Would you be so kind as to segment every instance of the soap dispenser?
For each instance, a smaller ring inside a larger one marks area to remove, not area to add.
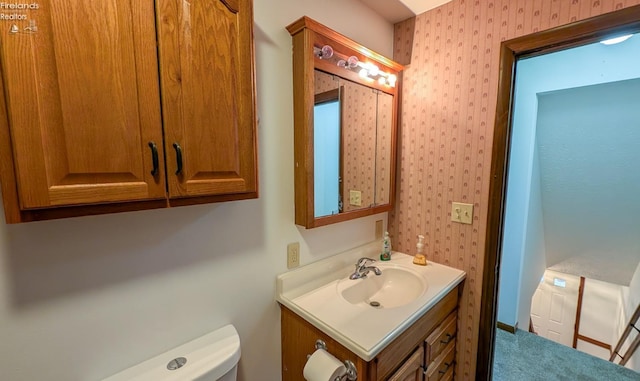
[[[385,261],[389,261],[391,258],[391,242],[388,231],[387,233],[386,231],[383,238],[382,247],[382,251],[380,255],[380,260]]]
[[[414,264],[419,265],[426,266],[427,264],[426,257],[423,252],[424,248],[424,236],[422,235],[418,235],[418,242],[416,245],[416,253],[414,257],[413,262]]]

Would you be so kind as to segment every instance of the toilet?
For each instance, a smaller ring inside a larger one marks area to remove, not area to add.
[[[236,381],[237,365],[240,358],[240,343],[238,333],[233,325],[228,325],[201,337],[193,340],[134,366],[103,380],[104,381],[213,381]]]

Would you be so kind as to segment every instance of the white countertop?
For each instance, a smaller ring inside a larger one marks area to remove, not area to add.
[[[428,261],[428,266],[420,266],[412,264],[413,256],[393,251],[391,261],[383,262],[379,261],[373,264],[382,269],[396,267],[422,276],[428,286],[425,292],[412,302],[393,308],[374,308],[363,304],[354,305],[343,299],[338,293],[338,289],[343,282],[359,282],[347,279],[354,269],[357,259],[361,257],[379,258],[380,242],[374,242],[282,274],[277,277],[276,300],[294,312],[366,361],[370,361],[389,344],[460,283],[467,276],[463,271]]]

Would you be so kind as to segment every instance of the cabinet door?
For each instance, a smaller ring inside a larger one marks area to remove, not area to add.
[[[149,141],[156,144],[159,156],[163,154],[155,45],[154,10],[152,1],[86,0],[45,1],[38,2],[38,9],[19,11],[25,20],[2,22],[0,48],[2,75],[10,131],[16,186],[21,209],[45,208],[55,206],[163,198],[165,194],[162,172],[152,176],[153,161]]]
[[[404,363],[387,381],[422,381],[424,375],[423,366],[422,362],[424,354],[422,347],[418,348]]]
[[[254,82],[252,28],[252,5],[250,0],[206,0],[187,2],[180,0],[157,0],[162,99],[169,191],[171,198],[255,192],[257,184],[256,176]]]

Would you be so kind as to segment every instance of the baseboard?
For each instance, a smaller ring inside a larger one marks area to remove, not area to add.
[[[517,322],[515,326],[511,326],[509,325],[498,321],[497,324],[497,328],[508,332],[514,334],[516,333],[517,327]]]

